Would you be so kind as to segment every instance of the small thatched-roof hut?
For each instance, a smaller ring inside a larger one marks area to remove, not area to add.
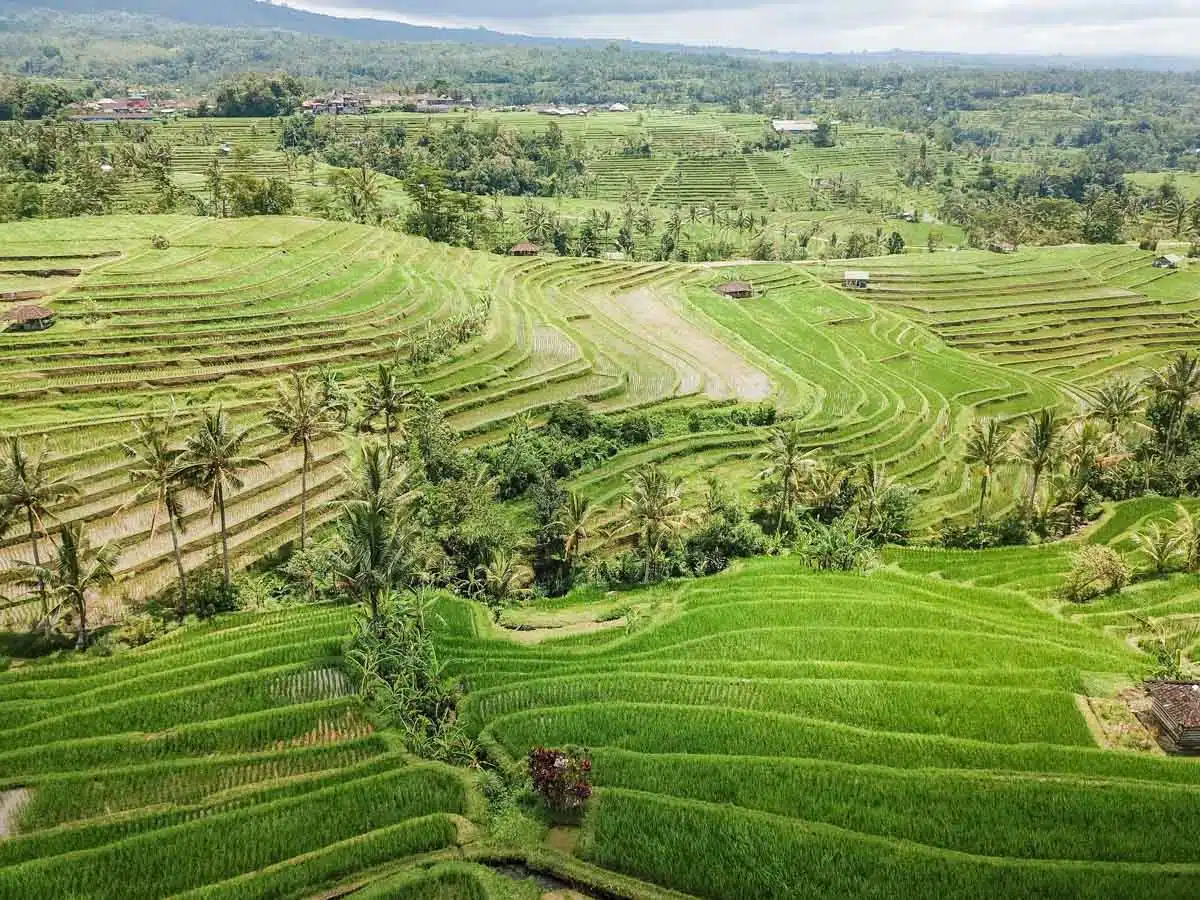
[[[1152,267],[1156,268],[1177,269],[1184,258],[1174,254],[1168,254],[1155,258],[1152,263]]]
[[[753,287],[750,283],[742,281],[732,281],[717,286],[715,290],[719,294],[726,297],[741,299],[753,297]]]
[[[510,250],[510,255],[515,256],[536,256],[540,251],[540,246],[528,241],[523,241],[513,246]]]
[[[33,305],[21,306],[8,310],[5,317],[10,323],[9,330],[18,331],[37,331],[44,330],[52,326],[55,320],[55,313],[51,310],[44,307]]]
[[[1151,710],[1163,732],[1179,750],[1200,751],[1200,682],[1158,681],[1147,684],[1147,690],[1153,702]]]

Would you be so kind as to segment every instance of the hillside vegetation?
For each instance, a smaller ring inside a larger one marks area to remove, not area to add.
[[[839,269],[766,263],[721,268],[549,258],[511,259],[456,250],[362,226],[293,219],[218,220],[160,217],[110,217],[3,226],[4,288],[45,292],[59,323],[45,333],[0,335],[0,430],[50,440],[50,468],[79,482],[82,491],[51,509],[50,532],[70,522],[96,523],[93,538],[120,546],[117,595],[147,596],[174,577],[170,541],[144,499],[136,502],[123,449],[139,416],[174,405],[183,424],[218,402],[251,432],[251,448],[268,464],[253,471],[229,509],[230,542],[243,565],[294,538],[298,526],[299,450],[287,446],[262,419],[279,378],[295,369],[327,368],[353,387],[371,380],[380,362],[404,361],[412,344],[488,295],[494,305],[484,332],[405,376],[405,385],[422,386],[441,404],[449,425],[476,443],[504,433],[521,415],[537,418],[556,403],[578,398],[601,412],[646,407],[698,411],[713,403],[773,403],[802,427],[811,446],[846,459],[872,460],[921,491],[919,524],[970,513],[974,494],[962,464],[962,435],[978,416],[1006,417],[1076,401],[1078,388],[1112,372],[1148,369],[1196,340],[1193,316],[1200,294],[1194,271],[1164,274],[1149,267],[1150,254],[1127,250],[1030,250],[1011,257],[974,253],[901,256],[877,267],[870,291],[843,291]],[[625,472],[659,460],[694,484],[713,473],[752,475],[748,458],[768,437],[762,429],[703,424],[632,448],[567,482],[600,503],[617,499]],[[344,489],[342,440],[328,436],[317,443],[308,484],[318,523],[330,517]],[[183,512],[185,564],[192,569],[208,560],[217,527],[195,496]],[[753,282],[757,296],[741,302],[719,297],[711,287],[733,276]],[[30,557],[26,536],[14,529],[0,553],[9,568]],[[998,485],[998,509],[1011,501],[1010,487]],[[82,272],[41,278],[39,269]],[[153,235],[166,237],[169,249],[153,249]]]

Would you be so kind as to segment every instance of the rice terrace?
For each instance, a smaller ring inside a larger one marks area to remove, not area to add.
[[[1200,889],[1200,61],[1125,51],[1107,59],[907,53],[822,54],[645,43],[538,37],[506,9],[514,33],[347,18],[234,0],[182,14],[173,4],[0,3],[0,899],[670,900],[674,898],[1198,898]],[[772,14],[729,7],[721,22]]]

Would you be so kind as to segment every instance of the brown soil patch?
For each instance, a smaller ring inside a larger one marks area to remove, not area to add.
[[[374,729],[369,720],[352,714],[348,714],[338,722],[323,723],[307,733],[287,741],[275,741],[275,750],[282,750],[294,747],[305,747],[357,739],[370,735]]]
[[[699,391],[714,399],[735,399],[758,402],[770,396],[772,389],[770,377],[716,337],[683,316],[678,299],[644,289],[620,295],[606,300],[606,305],[620,313],[620,322],[645,340],[648,350],[659,356],[679,374],[679,393],[686,394]]]
[[[546,843],[555,849],[568,854],[573,854],[579,838],[580,828],[570,826],[557,826],[550,829],[546,837]]]
[[[1106,749],[1141,752],[1162,755],[1162,751],[1154,735],[1146,726],[1139,715],[1146,705],[1144,693],[1136,688],[1124,690],[1116,698],[1076,697],[1077,706],[1097,744]]]
[[[28,802],[31,796],[29,790],[24,788],[19,788],[0,792],[0,840],[7,838],[15,833],[17,820],[21,811]]]

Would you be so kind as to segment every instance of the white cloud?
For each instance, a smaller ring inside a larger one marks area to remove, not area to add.
[[[738,5],[735,0],[611,0],[601,6],[556,0],[527,0],[498,10],[494,2],[461,0],[287,0],[297,8],[357,18],[375,17],[428,25],[479,26],[510,32],[548,36],[607,38],[813,52],[835,52],[901,49],[932,51],[1089,55],[1140,54],[1195,56],[1200,29],[1200,0],[1104,0],[961,0],[957,4],[927,0],[854,0]]]

